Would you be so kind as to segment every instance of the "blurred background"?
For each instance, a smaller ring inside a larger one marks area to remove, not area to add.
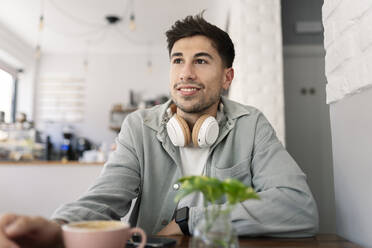
[[[169,62],[165,33],[176,20],[205,11],[205,18],[230,34],[236,47],[235,78],[227,97],[254,106],[262,110],[274,127],[280,139],[308,176],[310,184],[320,207],[321,231],[334,231],[333,190],[323,192],[324,185],[332,189],[332,168],[328,105],[325,99],[325,87],[323,37],[321,18],[322,1],[227,1],[217,0],[185,1],[163,0],[159,1],[141,0],[64,0],[2,0],[0,14],[0,62],[1,110],[0,157],[3,161],[76,161],[89,163],[104,162],[113,146],[114,140],[126,115],[134,110],[165,102],[168,98]]]
[[[0,212],[11,209],[48,216],[57,205],[77,197],[95,179],[113,146],[117,134],[126,115],[140,108],[146,108],[168,100],[169,62],[165,33],[176,20],[205,11],[204,17],[229,33],[236,47],[235,77],[227,97],[261,109],[276,130],[278,137],[308,176],[308,182],[319,206],[320,232],[335,232],[348,236],[346,221],[351,217],[342,218],[346,209],[335,204],[335,187],[343,184],[334,180],[334,175],[342,176],[346,171],[335,171],[332,157],[335,153],[338,157],[354,148],[344,146],[345,140],[331,143],[350,129],[338,126],[350,112],[339,112],[340,104],[332,104],[349,93],[345,89],[353,89],[345,83],[341,85],[340,74],[330,73],[338,70],[342,61],[349,61],[354,50],[349,47],[357,47],[352,41],[345,49],[334,41],[345,29],[337,29],[338,22],[346,26],[359,18],[362,18],[372,5],[363,0],[350,6],[346,1],[325,1],[322,14],[323,0],[2,0],[0,5],[0,186],[13,187],[13,193],[0,188],[0,196],[8,200],[0,209]],[[29,192],[28,184],[42,196],[50,195],[45,186],[55,190],[64,189],[58,197],[42,208],[38,197],[34,205],[25,206],[18,198],[30,199],[24,192]],[[327,58],[323,45],[338,49]],[[339,75],[327,85],[326,76]],[[331,120],[337,133],[331,137]],[[23,183],[16,186],[13,181],[21,177]],[[35,186],[35,178],[41,178]]]

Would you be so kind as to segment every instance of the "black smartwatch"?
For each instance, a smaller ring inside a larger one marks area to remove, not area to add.
[[[184,208],[177,209],[175,215],[175,221],[179,226],[184,235],[190,236],[189,227],[188,229],[189,211],[189,207],[182,207]]]

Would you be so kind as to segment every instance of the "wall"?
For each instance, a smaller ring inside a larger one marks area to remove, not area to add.
[[[284,46],[284,79],[286,123],[286,137],[287,149],[297,162],[307,176],[307,181],[317,203],[319,214],[319,233],[335,233],[335,207],[333,174],[332,151],[329,112],[329,107],[326,103],[326,97],[325,88],[326,80],[324,70],[324,50],[322,46],[306,45],[291,46]]]
[[[338,234],[365,247],[372,247],[372,238],[370,234],[372,227],[372,202],[371,198],[372,192],[372,182],[370,178],[372,171],[372,141],[372,100],[372,89],[367,89],[372,83],[372,31],[371,27],[372,19],[372,2],[364,0],[350,1],[341,0],[337,1],[325,1],[323,8],[323,21],[325,29],[325,38],[324,43],[326,50],[326,73],[328,82],[327,89],[327,101],[331,102],[330,109],[333,151],[336,207],[336,229]]]
[[[371,234],[372,226],[372,183],[371,179],[372,171],[372,111],[372,89],[368,89],[360,93],[333,104],[330,109],[331,115],[332,140],[333,146],[334,170],[335,185],[337,233],[342,236],[364,247],[372,247],[372,238]]]
[[[328,81],[327,88],[327,102],[329,103],[337,101],[348,95],[357,93],[361,90],[372,86],[372,9],[372,2],[367,0],[350,1],[342,0],[337,1],[326,1],[323,6],[323,20],[325,32],[324,46],[326,50],[326,73]]]
[[[43,165],[23,165],[19,164],[15,165],[10,165],[0,164],[0,197],[1,201],[0,208],[0,213],[10,212],[29,215],[36,215],[46,217],[50,217],[54,210],[61,205],[75,200],[85,192],[99,174],[103,165],[51,165],[53,164]]]
[[[284,78],[286,139],[287,149],[307,176],[307,180],[318,206],[319,214],[319,233],[334,233],[336,229],[333,171],[332,150],[329,114],[329,107],[326,103],[326,96],[325,87],[326,83],[323,41],[323,33],[321,29],[321,7],[324,0],[282,0],[282,21],[284,52]],[[301,33],[296,31],[296,25],[304,22],[319,24],[320,28],[318,32],[309,32]]]
[[[240,0],[235,2],[231,7],[230,14],[230,25],[229,32],[235,44],[236,58],[234,63],[235,73],[235,78],[231,86],[229,93],[230,98],[239,102],[256,107],[262,111],[273,126],[280,140],[285,144],[284,121],[284,94],[283,90],[282,53],[281,21],[280,14],[280,0],[255,1],[257,0],[243,1]]]
[[[77,135],[86,137],[97,143],[105,142],[107,144],[111,144],[117,134],[109,129],[109,114],[112,107],[115,103],[129,104],[129,91],[133,90],[136,92],[141,93],[144,99],[150,99],[160,95],[168,94],[168,89],[169,59],[166,49],[162,48],[161,52],[151,55],[152,63],[152,70],[150,73],[147,66],[148,55],[144,53],[102,54],[93,54],[89,55],[89,62],[87,71],[85,71],[83,64],[84,56],[73,54],[52,54],[43,56],[40,69],[40,78],[49,77],[80,77],[85,79],[85,95],[84,118],[82,122],[72,124],[75,128]],[[52,134],[52,142],[60,142],[62,138],[61,134],[62,128],[65,124],[61,123],[54,124],[41,122],[36,118],[39,127],[44,130]]]

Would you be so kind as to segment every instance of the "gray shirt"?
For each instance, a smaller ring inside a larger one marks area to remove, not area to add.
[[[248,200],[242,203],[255,217],[249,215],[239,203],[233,210],[231,216],[233,224],[239,235],[261,235],[281,237],[304,237],[314,235],[318,230],[318,216],[316,204],[307,184],[305,175],[277,138],[272,127],[262,113],[253,107],[245,106],[222,97],[221,99],[224,105],[224,119],[219,123],[220,127],[218,139],[210,149],[204,174],[221,179],[235,178],[252,187],[258,192],[261,200]],[[67,204],[57,209],[52,218],[73,221],[101,219],[119,219],[127,214],[133,199],[138,197],[130,218],[131,225],[136,225],[142,228],[149,234],[155,234],[171,221],[177,204],[174,200],[177,190],[172,187],[182,175],[179,148],[173,146],[166,132],[166,124],[169,118],[166,111],[171,101],[148,109],[136,111],[126,117],[116,141],[117,147],[105,164],[101,173],[87,193],[75,202]],[[190,212],[189,227],[191,233],[204,212],[201,207],[191,207]]]

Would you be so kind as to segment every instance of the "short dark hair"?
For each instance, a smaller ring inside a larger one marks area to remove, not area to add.
[[[169,55],[170,54],[175,42],[182,38],[191,37],[197,35],[201,35],[205,36],[211,40],[213,45],[221,57],[224,65],[228,68],[232,67],[233,62],[235,55],[234,45],[231,39],[227,33],[216,26],[206,21],[203,17],[203,12],[195,16],[188,16],[182,20],[176,21],[172,26],[166,33],[167,38]]]

